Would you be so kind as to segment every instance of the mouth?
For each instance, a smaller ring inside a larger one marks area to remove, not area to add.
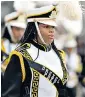
[[[51,39],[54,39],[54,35],[49,35],[50,40]]]

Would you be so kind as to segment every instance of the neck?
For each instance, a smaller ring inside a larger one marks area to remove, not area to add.
[[[47,43],[45,44],[43,43],[39,37],[36,38],[38,39],[34,39],[34,40],[43,45],[47,46],[52,45]]]
[[[46,45],[39,42],[35,39],[32,41],[31,42],[32,44],[39,49],[47,52],[50,51],[52,46],[50,45]]]

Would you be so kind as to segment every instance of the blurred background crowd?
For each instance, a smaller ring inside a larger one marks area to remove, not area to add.
[[[69,77],[68,81],[66,85],[68,92],[70,96],[71,97],[85,97],[85,1],[81,1],[77,3],[76,2],[72,2],[72,6],[69,0],[67,3],[68,3],[68,6],[65,6],[65,3],[67,2],[62,1],[61,4],[62,7],[59,8],[63,9],[62,12],[60,13],[58,17],[56,17],[56,22],[57,24],[55,36],[55,41],[54,41],[58,49],[62,49],[63,50],[66,52],[66,58],[65,56],[68,71],[69,73]],[[15,15],[15,20],[16,18],[16,16],[20,16],[20,15],[12,14],[9,16],[8,14],[9,14],[15,11],[16,10],[18,10],[19,6],[16,4],[20,2],[15,3],[12,1],[2,1],[1,4],[1,34],[2,40],[1,44],[2,52],[2,60],[0,61],[3,61],[16,46],[16,45],[23,35],[26,27],[26,22],[25,17],[23,20],[21,25],[20,23],[18,22],[22,20],[22,18],[17,18],[18,24],[11,22],[10,23],[11,27],[12,27],[10,31],[10,28],[8,24],[11,19],[12,19],[12,15],[14,16]],[[22,1],[21,3],[23,3],[23,9],[25,10],[27,6],[27,9],[38,8],[46,5],[55,4],[55,2],[51,1],[32,1],[26,2]],[[56,4],[57,6],[59,2],[56,2]],[[80,3],[80,7],[79,9],[79,5]],[[66,9],[67,7],[69,9]],[[12,37],[15,36],[14,38]],[[6,55],[5,57],[3,56]],[[25,5],[26,3],[26,7]],[[66,8],[64,9],[62,8]],[[14,33],[14,35],[12,34]],[[13,30],[13,33],[12,32]],[[15,38],[17,39],[14,39]]]

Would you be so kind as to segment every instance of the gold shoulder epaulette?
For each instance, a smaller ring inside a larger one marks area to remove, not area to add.
[[[3,71],[5,71],[8,64],[9,64],[10,60],[13,55],[17,55],[19,58],[21,67],[22,75],[22,83],[25,79],[26,74],[25,69],[23,57],[21,53],[15,50],[13,51],[12,51],[7,59],[3,62],[2,67],[1,67]]]

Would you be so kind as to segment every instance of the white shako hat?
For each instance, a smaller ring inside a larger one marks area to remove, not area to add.
[[[49,6],[45,6],[43,7],[37,8],[30,10],[28,10],[27,17],[27,22],[38,22],[49,25],[53,26],[57,26],[56,23],[56,18],[58,10],[57,12],[56,7],[57,6],[50,5]]]
[[[26,28],[26,16],[24,14],[17,12],[13,12],[5,16],[5,19],[4,19],[6,26],[8,25],[17,27],[22,28]]]
[[[17,12],[13,12],[5,16],[4,23],[5,21],[5,26],[8,30],[8,32],[10,36],[12,41],[16,43],[18,41],[14,38],[13,34],[11,26],[12,28],[12,26],[15,27],[21,28],[25,29],[27,24],[26,20],[26,16],[24,14]],[[4,34],[5,36],[6,31]]]

